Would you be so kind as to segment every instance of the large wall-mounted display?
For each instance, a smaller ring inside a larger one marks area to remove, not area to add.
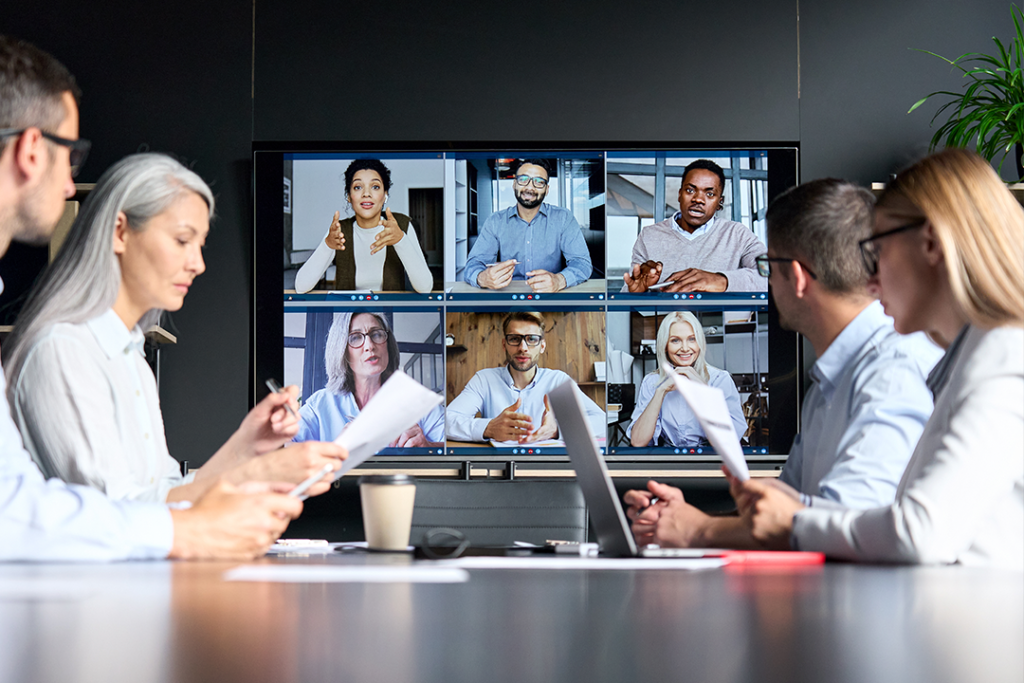
[[[714,461],[717,457],[681,396],[670,390],[670,371],[723,390],[740,444],[749,458],[771,462],[785,457],[797,427],[797,339],[781,328],[755,259],[766,252],[765,211],[771,199],[797,181],[797,148],[762,145],[653,148],[641,145],[579,144],[541,145],[258,143],[254,146],[255,202],[254,251],[254,387],[273,375],[301,388],[302,439],[333,439],[398,368],[445,397],[444,403],[381,454],[417,459],[504,460],[523,456],[560,458],[566,453],[545,393],[565,380],[575,383],[597,440],[610,461]]]

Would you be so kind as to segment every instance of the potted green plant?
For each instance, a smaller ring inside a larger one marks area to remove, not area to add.
[[[968,79],[963,92],[943,91],[933,92],[917,102],[909,109],[908,114],[916,110],[931,97],[942,95],[953,98],[940,107],[932,119],[930,126],[944,112],[952,110],[948,118],[932,137],[930,147],[932,151],[942,143],[950,147],[968,147],[974,139],[977,152],[993,164],[1000,153],[999,164],[1001,168],[1009,151],[1015,149],[1016,172],[1023,181],[1022,154],[1024,150],[1024,40],[1024,14],[1019,6],[1011,5],[1011,12],[1016,32],[1015,38],[1007,48],[996,36],[992,38],[999,52],[995,55],[973,52],[964,54],[952,60],[927,50],[918,50],[937,57],[963,72],[963,78]]]

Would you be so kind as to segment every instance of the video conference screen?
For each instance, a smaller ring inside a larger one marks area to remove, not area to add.
[[[574,384],[596,442],[610,461],[716,460],[716,455],[691,408],[674,388],[673,373],[721,390],[736,436],[748,458],[769,460],[785,456],[797,429],[797,337],[781,328],[755,259],[766,252],[765,211],[772,198],[797,182],[796,148],[763,146],[658,149],[618,145],[571,145],[526,149],[472,145],[367,145],[260,143],[254,146],[254,387],[257,394],[268,376],[301,388],[299,441],[336,439],[395,371],[403,371],[445,399],[442,404],[380,453],[388,455],[479,459],[566,454],[546,393],[566,380]]]

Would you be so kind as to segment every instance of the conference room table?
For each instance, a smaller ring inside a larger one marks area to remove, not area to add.
[[[322,555],[269,557],[252,562],[148,562],[97,564],[0,565],[0,681],[133,681],[703,681],[860,681],[1020,681],[1024,675],[1024,582],[1020,573],[964,568],[861,566],[838,563],[804,567],[730,567],[691,571],[634,568],[622,570],[469,569],[468,580],[457,583],[288,583],[224,580],[225,573],[241,565],[255,565],[258,571],[281,568],[366,567],[374,572],[422,565],[405,555],[330,552]]]

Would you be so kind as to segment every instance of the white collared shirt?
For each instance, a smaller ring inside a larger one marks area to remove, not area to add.
[[[184,483],[178,463],[168,453],[154,377],[143,356],[143,334],[137,327],[130,332],[112,309],[82,324],[61,323],[53,326],[29,349],[13,390],[14,416],[30,453],[46,476],[58,477],[70,483],[90,485],[116,500],[165,501],[169,489]]]
[[[900,481],[892,504],[867,510],[833,509],[812,507],[799,510],[793,517],[792,543],[796,549],[825,552],[830,557],[860,561],[934,564],[947,563],[995,567],[1024,571],[1024,331],[1015,327],[999,327],[989,330],[971,327],[959,348],[954,350],[947,381],[936,397],[934,410]]]
[[[11,417],[11,411],[7,401],[6,380],[0,367],[0,540],[0,561],[105,561],[129,559],[158,559],[166,557],[172,546],[173,534],[172,519],[165,504],[125,501],[111,501],[94,489],[66,484],[54,478],[46,482],[23,446],[21,436]]]

